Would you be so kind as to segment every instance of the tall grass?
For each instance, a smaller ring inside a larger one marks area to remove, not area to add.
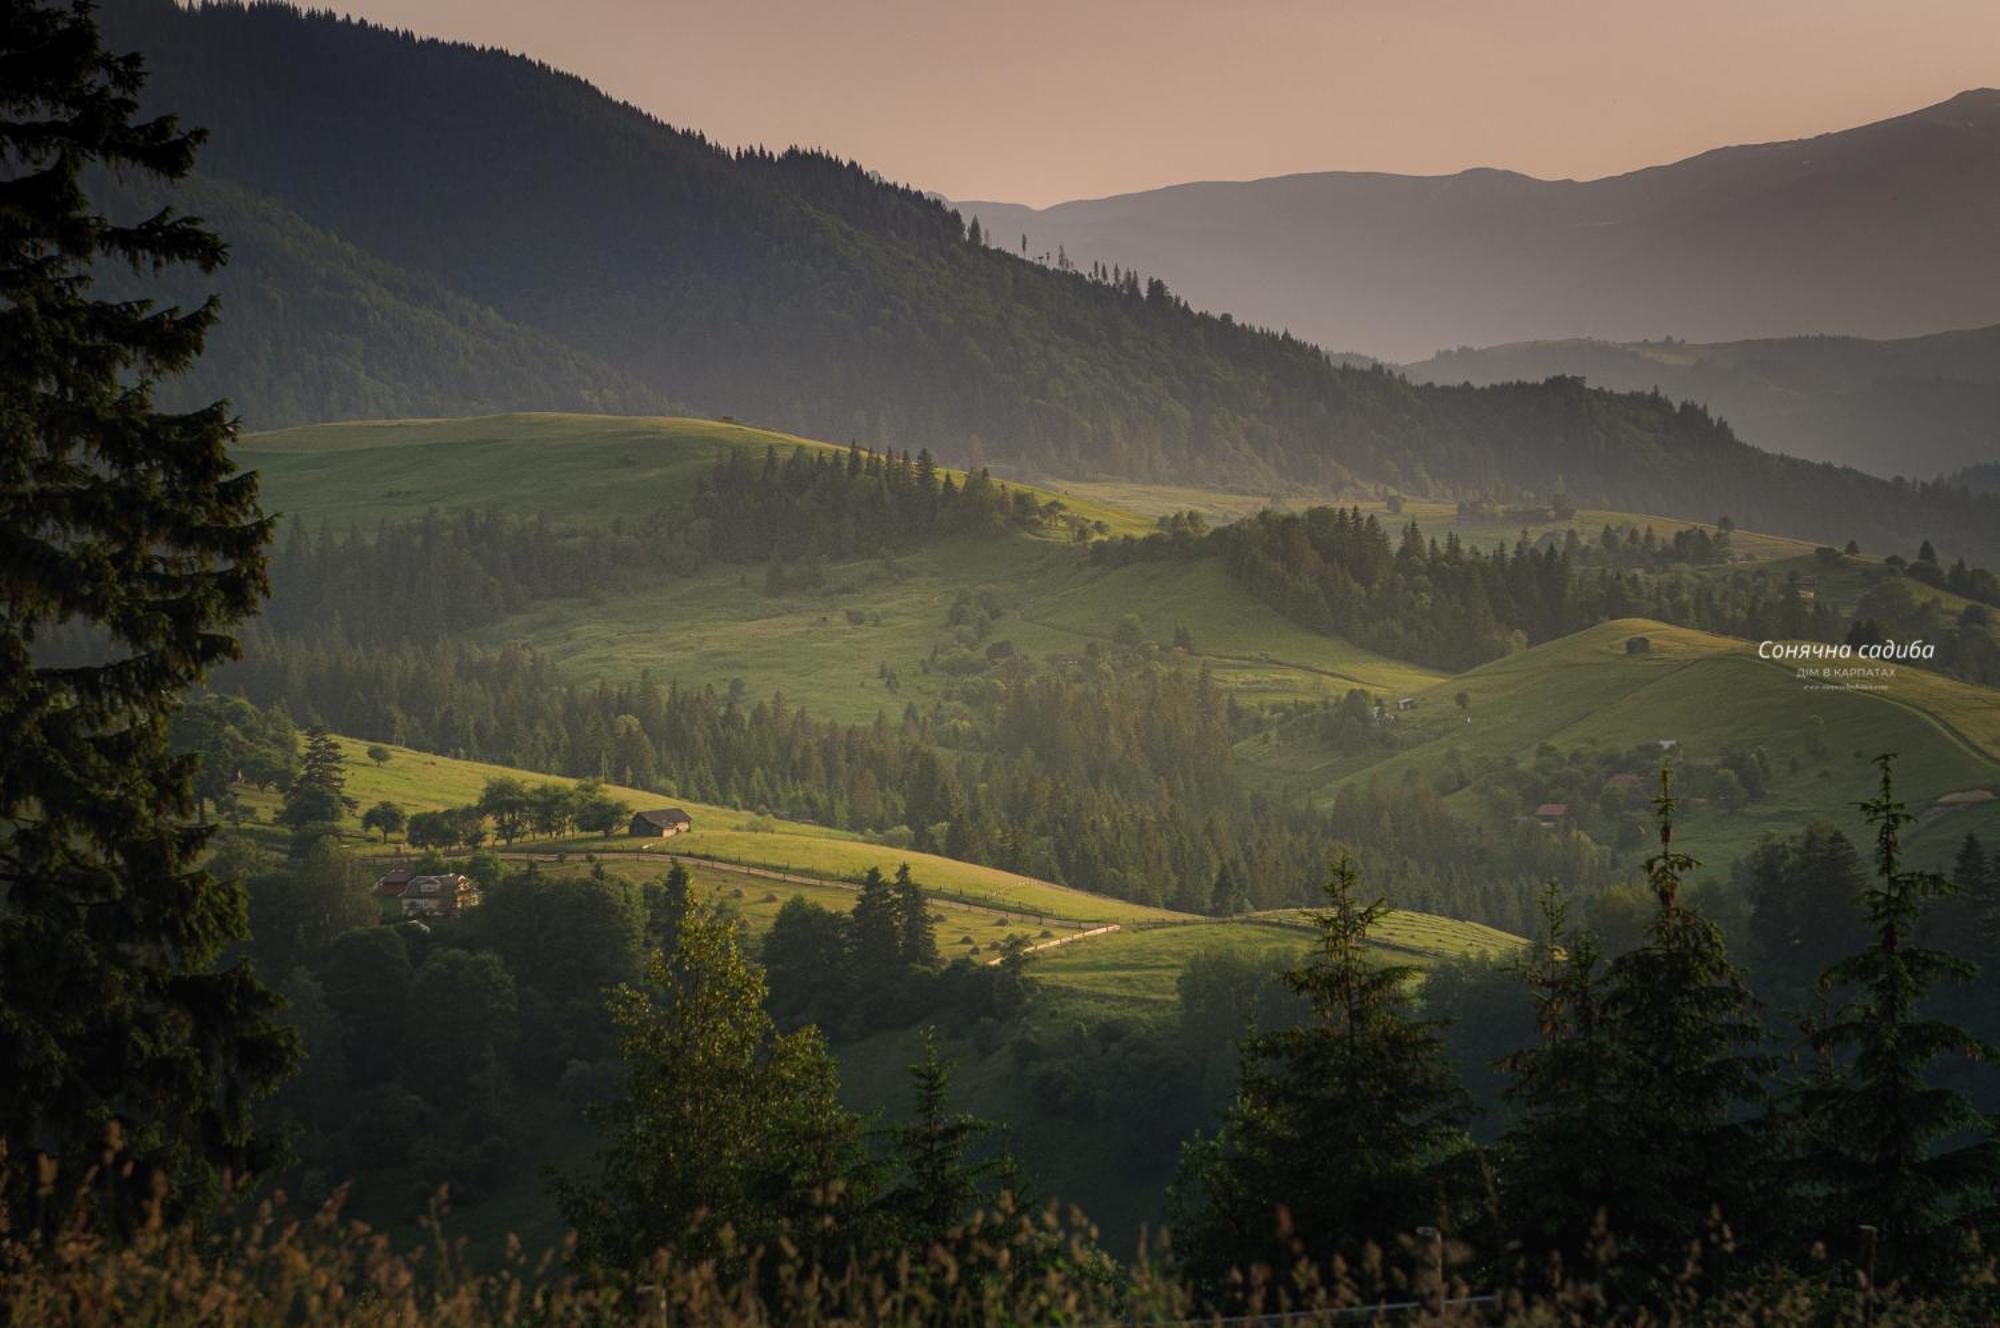
[[[830,1248],[826,1231],[772,1249],[745,1250],[723,1239],[721,1257],[690,1264],[663,1250],[643,1271],[586,1275],[572,1266],[568,1246],[530,1253],[511,1240],[497,1264],[476,1268],[449,1232],[442,1195],[425,1224],[427,1241],[408,1250],[342,1214],[338,1197],[315,1211],[298,1215],[279,1194],[205,1225],[169,1220],[156,1199],[134,1229],[113,1239],[79,1216],[35,1233],[11,1229],[0,1209],[0,1323],[58,1328],[143,1325],[147,1328],[398,1328],[509,1325],[759,1328],[764,1325],[828,1326],[1245,1324],[1315,1326],[1390,1323],[1418,1328],[1569,1328],[1614,1324],[1642,1328],[1926,1328],[1994,1322],[1991,1269],[1969,1270],[1965,1290],[1948,1300],[1908,1300],[1831,1272],[1819,1279],[1779,1274],[1720,1294],[1701,1293],[1694,1274],[1651,1307],[1610,1305],[1597,1285],[1579,1280],[1544,1294],[1467,1287],[1452,1271],[1465,1252],[1427,1232],[1320,1277],[1305,1260],[1289,1275],[1261,1270],[1234,1287],[1232,1318],[1206,1310],[1173,1276],[1166,1242],[1152,1243],[1128,1266],[1104,1258],[1081,1214],[1019,1208],[1004,1200],[934,1248],[814,1262],[800,1248]],[[50,1201],[53,1179],[45,1174],[36,1199]]]

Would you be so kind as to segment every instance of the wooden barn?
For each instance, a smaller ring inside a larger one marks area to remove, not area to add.
[[[692,824],[690,815],[678,807],[656,810],[640,811],[633,816],[628,828],[628,836],[663,838],[691,830]]]

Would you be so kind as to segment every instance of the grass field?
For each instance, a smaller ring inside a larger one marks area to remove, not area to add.
[[[829,828],[771,820],[740,811],[614,786],[609,791],[635,808],[677,805],[689,810],[695,829],[666,841],[579,837],[519,840],[514,848],[542,853],[564,852],[579,857],[594,850],[633,851],[636,844],[654,843],[656,850],[836,879],[857,879],[871,866],[890,874],[907,861],[917,881],[932,891],[982,903],[1034,921],[1034,931],[1050,920],[1076,922],[1171,920],[1187,916],[949,858],[876,844],[851,834]],[[379,766],[366,757],[367,743],[340,738],[347,761],[347,792],[363,809],[386,798],[410,812],[462,805],[476,801],[488,778],[512,775],[533,782],[552,777],[392,747],[390,762]],[[251,794],[246,801],[261,821],[268,822],[278,802],[274,794]],[[350,817],[348,829],[361,841],[358,817]],[[641,858],[652,874],[666,869]]]
[[[1176,981],[1192,955],[1211,949],[1239,951],[1282,965],[1309,946],[1313,935],[1302,910],[1285,910],[1242,918],[1136,929],[1079,940],[1032,956],[1032,973],[1052,987],[1073,991],[1100,1001],[1164,1006],[1176,1000]],[[1424,966],[1441,958],[1510,953],[1526,943],[1523,939],[1497,929],[1434,915],[1396,911],[1383,918],[1371,941],[1385,958]]]
[[[522,640],[548,653],[566,673],[579,679],[629,678],[648,668],[657,677],[719,687],[741,677],[756,695],[776,691],[819,716],[858,723],[938,696],[947,678],[924,671],[933,644],[949,636],[948,613],[959,593],[988,594],[1003,608],[987,644],[1004,640],[1034,660],[1108,645],[1121,617],[1133,615],[1147,640],[1170,645],[1181,626],[1191,633],[1195,658],[1245,699],[1282,700],[1339,696],[1352,687],[1399,694],[1435,683],[1442,675],[1300,627],[1233,587],[1219,560],[1177,561],[1113,568],[1096,566],[1049,542],[1018,538],[937,541],[917,556],[831,566],[828,589],[810,594],[765,595],[759,570],[723,565],[666,583],[607,593],[590,602],[544,601],[476,635],[489,645]],[[882,677],[885,666],[897,676],[894,692]]]
[[[1902,754],[1905,791],[1917,804],[1943,793],[2000,782],[2000,702],[1992,692],[1901,665],[1885,692],[1810,691],[1790,666],[1758,661],[1743,642],[1646,623],[1609,624],[1452,678],[1293,625],[1242,593],[1217,560],[1163,561],[1119,568],[1095,565],[1058,539],[942,540],[905,556],[829,568],[828,588],[809,594],[765,596],[758,568],[715,567],[684,577],[608,588],[590,601],[545,601],[476,635],[486,645],[519,640],[549,653],[571,678],[656,678],[723,687],[740,678],[753,694],[780,692],[819,717],[864,722],[939,698],[948,678],[927,670],[961,593],[999,606],[991,634],[1034,660],[1105,646],[1127,614],[1163,649],[1184,628],[1192,642],[1189,664],[1206,667],[1242,701],[1334,699],[1355,686],[1380,696],[1419,695],[1420,708],[1398,719],[1398,751],[1336,752],[1287,729],[1248,741],[1239,750],[1253,777],[1275,792],[1315,791],[1324,797],[1346,780],[1437,774],[1452,752],[1472,768],[1527,761],[1538,746],[1620,748],[1673,737],[1691,757],[1762,745],[1776,759],[1770,799],[1735,814],[1688,809],[1690,827],[1706,837],[1705,851],[1718,862],[1747,849],[1766,829],[1784,832],[1822,816],[1850,817],[1866,771],[1861,762],[1884,749]],[[719,421],[510,414],[485,419],[332,424],[245,439],[241,456],[264,472],[270,505],[314,518],[366,521],[439,506],[545,510],[561,520],[640,519],[656,511],[728,449],[829,445]],[[718,858],[848,877],[908,856],[851,837],[708,808],[686,847]],[[1126,483],[1063,483],[1060,496],[1072,510],[1119,533],[1145,534],[1160,512],[1194,508],[1222,520],[1262,506],[1261,497]],[[1134,920],[1141,912],[940,859],[938,887],[1068,921]],[[1810,543],[1736,530],[1737,554],[1752,559],[1713,571],[1811,575],[1837,604],[1854,600],[1885,569],[1871,558],[1819,568]],[[1458,518],[1453,506],[1412,500],[1392,518],[1382,502],[1360,504],[1386,521],[1411,520],[1476,544],[1511,541],[1524,531],[1517,519]],[[397,801],[467,801],[485,776],[444,774],[407,763],[376,774]],[[1656,516],[1583,510],[1567,521],[1528,523],[1531,538],[1573,527],[1587,539],[1608,523],[1650,525],[1663,536],[1689,523]],[[1925,822],[1918,841],[2000,829],[2000,809]],[[1483,805],[1479,780],[1454,800],[1463,810],[1490,817],[1510,810]],[[1816,719],[1831,754],[1807,758],[1805,739]],[[1654,640],[1651,654],[1628,657],[1624,637],[1642,631]],[[1450,698],[1464,689],[1472,702],[1466,724]],[[1955,613],[1963,604],[1911,582]]]
[[[1753,644],[1642,620],[1624,619],[1483,666],[1419,695],[1420,707],[1399,720],[1407,747],[1385,759],[1341,756],[1308,741],[1269,748],[1246,744],[1247,759],[1262,763],[1273,778],[1311,782],[1328,795],[1345,779],[1398,780],[1410,771],[1435,778],[1452,750],[1474,771],[1493,761],[1511,765],[1545,742],[1558,748],[1620,751],[1665,738],[1677,741],[1684,756],[1711,760],[1730,748],[1761,746],[1774,758],[1770,797],[1734,814],[1692,805],[1685,809],[1686,845],[1717,865],[1746,851],[1766,832],[1789,833],[1818,818],[1855,824],[1854,802],[1870,793],[1867,759],[1887,750],[1899,753],[1899,792],[1919,809],[1944,793],[2000,783],[2000,708],[1991,692],[1901,664],[1882,692],[1811,690],[1792,665],[1757,660]],[[1917,844],[1979,828],[1988,813],[1928,817],[1912,838]],[[1480,779],[1452,800],[1469,814],[1483,814]],[[1822,758],[1807,750],[1816,716],[1828,751]],[[1649,654],[1627,655],[1624,642],[1641,633],[1651,641]],[[1471,699],[1463,714],[1452,701],[1460,689]]]
[[[246,435],[234,451],[240,463],[261,473],[266,510],[338,526],[417,516],[430,509],[495,508],[522,516],[546,511],[553,519],[639,521],[678,501],[729,449],[846,449],[844,445],[717,420],[550,413],[516,413],[472,418],[365,421],[313,425]],[[1153,521],[1091,497],[1038,490],[1044,498],[1060,498],[1071,512],[1088,521],[1104,521],[1113,534],[1147,534]]]
[[[752,937],[763,937],[784,905],[796,896],[842,914],[852,910],[858,890],[848,883],[778,881],[726,864],[703,861],[688,864],[697,895],[738,917]],[[1028,915],[988,905],[973,905],[933,894],[929,900],[940,955],[947,961],[963,957],[981,960],[995,959],[1008,938],[1017,937],[1030,944],[1075,932],[1077,925],[1052,921],[1047,926]],[[638,881],[656,878],[666,864],[654,856],[593,854],[569,853],[561,863],[549,861],[547,855],[536,854],[535,870],[566,876],[581,875],[600,866],[614,878]],[[502,854],[510,866],[525,865],[519,856]]]
[[[587,601],[546,600],[475,635],[487,645],[520,640],[548,653],[572,677],[623,679],[650,668],[656,677],[721,686],[740,677],[761,695],[776,690],[820,716],[857,723],[937,695],[944,679],[923,672],[957,595],[987,593],[1006,609],[993,635],[1032,657],[1084,651],[1130,613],[1150,639],[1167,644],[1184,625],[1221,683],[1251,698],[1306,699],[1356,686],[1401,693],[1438,676],[1298,627],[1240,593],[1215,561],[1112,569],[1093,567],[1061,538],[1018,536],[937,541],[918,552],[833,566],[822,591],[766,596],[761,568],[721,565],[674,579],[607,576],[605,589]],[[475,419],[369,422],[313,426],[248,436],[238,458],[262,472],[266,506],[313,521],[370,523],[440,508],[491,508],[584,524],[644,520],[683,494],[730,448],[819,448],[831,445],[725,422],[570,415],[506,415]],[[1036,491],[1116,534],[1145,535],[1154,519],[1081,486]],[[1177,490],[1174,497],[1193,505],[1201,491]],[[881,676],[885,667],[898,677],[893,694]],[[1239,496],[1228,501],[1240,511],[1257,503]]]

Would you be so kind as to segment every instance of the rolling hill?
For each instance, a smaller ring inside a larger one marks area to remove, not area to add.
[[[1697,794],[1685,803],[1678,843],[1720,868],[1769,833],[1789,834],[1816,820],[1829,819],[1852,831],[1855,804],[1874,792],[1869,760],[1882,752],[1899,753],[1898,792],[1922,817],[1909,839],[1929,862],[1943,862],[1968,830],[1990,837],[2000,826],[1997,810],[1945,811],[1935,805],[1939,796],[1968,789],[2000,787],[2000,707],[1994,693],[1899,663],[1877,691],[1822,689],[1791,665],[1757,659],[1756,644],[1638,619],[1607,623],[1488,664],[1435,686],[1400,723],[1405,746],[1386,759],[1340,754],[1310,740],[1245,745],[1244,756],[1278,779],[1311,783],[1329,798],[1344,784],[1418,777],[1451,785],[1454,810],[1492,824],[1520,824],[1545,802],[1603,809],[1602,826],[1645,812],[1665,741],[1673,743],[1675,763],[1712,762],[1729,753],[1763,750],[1770,769],[1762,799],[1725,807]],[[1616,792],[1606,786],[1606,771],[1639,774],[1638,787]],[[1567,761],[1572,752],[1617,759],[1607,767]],[[1645,654],[1629,654],[1626,643],[1639,635],[1650,644]]]
[[[1702,401],[1723,416],[1746,441],[1791,455],[1856,467],[1876,474],[1936,477],[2000,457],[2000,326],[1896,340],[1822,336],[1710,343],[1675,340],[1622,343],[1581,340],[1532,342],[1445,351],[1403,369],[1414,380],[1482,385],[1571,374],[1612,390],[1659,390],[1676,398]]]
[[[855,884],[870,867],[891,876],[906,863],[932,903],[943,957],[993,957],[1000,942],[1015,936],[1030,944],[1063,939],[1032,958],[1036,974],[1055,987],[1143,1002],[1170,1000],[1175,976],[1188,953],[1211,947],[1296,951],[1310,930],[1295,910],[1220,920],[1146,906],[830,829],[613,785],[606,791],[635,808],[671,803],[689,810],[695,828],[664,842],[576,833],[487,845],[505,864],[560,875],[602,869],[623,879],[652,879],[678,858],[692,867],[698,888],[736,912],[754,935],[767,930],[781,902],[797,894],[842,912],[852,907]],[[472,804],[490,779],[509,777],[536,784],[550,776],[395,747],[379,763],[367,754],[375,744],[335,735],[346,761],[347,791],[362,809],[388,799],[411,813]],[[1424,913],[1395,912],[1379,929],[1379,947],[1405,961],[1428,963],[1440,958],[1505,952],[1523,941],[1492,927]],[[245,790],[251,837],[273,840],[277,796],[267,791]],[[410,850],[362,830],[356,813],[341,826],[353,852],[384,858]]]
[[[925,664],[959,596],[989,594],[1003,610],[995,635],[1031,658],[1084,653],[1131,614],[1148,640],[1170,642],[1185,627],[1200,661],[1248,699],[1310,699],[1354,687],[1396,693],[1427,685],[1440,675],[1298,627],[1234,589],[1217,559],[1165,569],[1100,568],[1069,555],[1068,540],[1025,535],[997,539],[951,540],[929,546],[922,556],[834,565],[830,590],[773,595],[754,592],[754,571],[726,563],[667,578],[607,567],[592,597],[544,599],[477,632],[481,645],[528,642],[579,680],[654,675],[725,688],[737,677],[805,704],[817,715],[858,723],[936,696],[947,678]],[[248,436],[236,455],[261,474],[268,506],[310,524],[362,527],[439,508],[494,508],[581,525],[645,523],[677,508],[725,450],[825,448],[823,443],[727,423],[695,420],[518,415],[467,420],[397,421],[315,426]],[[1111,535],[1151,533],[1154,522],[1095,496],[1030,489]]]
[[[1596,180],[1540,180],[1506,170],[1478,169],[1438,178],[1330,171],[1243,182],[1204,182],[1038,209],[983,201],[958,205],[1010,246],[1024,233],[1032,252],[1064,250],[1073,261],[1115,263],[1159,273],[1200,307],[1226,311],[1333,347],[1406,360],[1446,347],[1583,336],[1620,340],[1669,335],[1703,342],[1830,332],[1872,337],[1907,337],[2000,321],[2000,262],[1987,240],[2000,216],[2000,90],[1978,89],[1893,119],[1802,140],[1721,148],[1678,162]]]
[[[399,417],[442,409],[570,408],[592,399],[737,417],[812,436],[935,452],[952,462],[1005,464],[1017,472],[1269,489],[1389,486],[1416,494],[1547,493],[1560,483],[1584,501],[1705,516],[1717,483],[1736,492],[1739,521],[1809,537],[1821,521],[1900,538],[1921,525],[1944,544],[1987,542],[2000,522],[1973,500],[1901,492],[1851,472],[1801,467],[1744,446],[1707,415],[1652,395],[1598,393],[1562,383],[1475,389],[1430,387],[1335,362],[1310,343],[1193,311],[1165,285],[1127,273],[1052,270],[973,241],[958,215],[918,191],[890,186],[860,166],[815,153],[726,152],[532,61],[276,6],[182,8],[168,0],[114,0],[99,11],[110,41],[147,59],[146,108],[172,111],[210,131],[191,204],[228,238],[279,229],[337,240],[338,245],[242,246],[228,317],[238,324],[174,391],[181,402],[228,394],[253,427],[331,419],[357,408]],[[358,346],[353,330],[380,320],[384,335]],[[355,270],[367,277],[347,300],[342,282]]]
[[[1900,751],[1912,801],[2000,782],[2000,706],[1993,693],[1903,665],[1888,692],[1808,692],[1786,667],[1756,660],[1752,643],[1657,624],[1609,623],[1452,678],[1299,626],[1243,592],[1217,557],[1109,566],[1079,555],[1068,540],[1026,534],[931,541],[918,555],[835,563],[822,590],[760,594],[753,571],[724,562],[666,578],[607,566],[589,596],[541,599],[470,633],[467,645],[529,644],[577,683],[651,676],[726,690],[738,679],[755,695],[776,691],[820,717],[858,725],[942,698],[955,679],[930,667],[956,602],[975,597],[993,608],[992,637],[1035,662],[1108,648],[1126,618],[1163,650],[1174,638],[1240,704],[1325,703],[1358,688],[1376,697],[1419,697],[1389,747],[1342,753],[1284,723],[1243,740],[1236,749],[1247,775],[1276,794],[1418,775],[1448,785],[1447,768],[1473,772],[1451,805],[1492,825],[1519,819],[1538,749],[1624,751],[1667,736],[1697,760],[1762,746],[1773,763],[1766,799],[1732,814],[1692,805],[1688,812],[1718,864],[1743,852],[1765,829],[1786,830],[1823,816],[1844,820],[1860,793],[1848,765],[1884,750]],[[543,514],[557,522],[643,524],[675,511],[691,485],[724,452],[827,446],[727,422],[548,415],[317,426],[246,437],[238,455],[262,473],[270,505],[313,523],[368,525],[454,502]],[[1876,559],[1851,559],[1829,571],[1806,543],[1739,529],[1730,538],[1740,560],[1712,570],[1714,576],[1802,574],[1844,608],[1889,571]],[[1606,523],[1673,528],[1672,518],[1586,508],[1565,519],[1461,516],[1448,505],[1411,502],[1397,516],[1480,547],[1577,531],[1588,540]],[[733,836],[726,856],[775,865],[818,862],[845,876],[864,866],[856,848],[809,860],[782,835]],[[1108,500],[1105,485],[1078,494],[1036,490],[1112,533],[1145,533],[1154,523]],[[1949,817],[1921,828],[1929,852],[1963,831]],[[1641,633],[1654,643],[1648,656],[1626,657],[1623,641]],[[1945,592],[1908,582],[1955,614],[1964,606]],[[1459,690],[1469,694],[1469,726],[1452,703]],[[1200,491],[1180,489],[1174,500],[1207,501]],[[1100,917],[1050,906],[1051,916]]]

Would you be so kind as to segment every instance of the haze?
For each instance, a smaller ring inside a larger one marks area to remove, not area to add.
[[[1432,174],[1491,164],[1552,178],[1605,175],[1731,143],[1800,136],[1875,119],[2000,80],[2000,19],[1990,1],[1692,0],[1676,5],[1519,0],[1259,0],[1228,6],[1185,0],[923,4],[899,0],[749,0],[696,4],[640,0],[571,0],[559,5],[481,0],[357,0],[344,10],[384,24],[521,51],[590,79],[616,96],[732,145],[809,143],[858,158],[890,177],[949,195],[1040,204],[1182,182],[1344,168]]]

